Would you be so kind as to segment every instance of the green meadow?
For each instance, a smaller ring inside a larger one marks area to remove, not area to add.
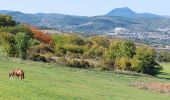
[[[170,80],[170,63],[160,63],[161,66],[163,66],[163,70],[161,72],[158,76],[160,78]]]
[[[22,62],[20,60],[11,58],[6,59],[1,57],[0,62],[0,99],[5,100],[170,100],[170,96],[162,94],[158,92],[154,92],[149,90],[143,90],[135,87],[129,86],[129,82],[135,82],[141,80],[145,81],[164,82],[170,82],[170,80],[151,77],[143,77],[137,76],[121,75],[115,74],[110,71],[104,71],[85,69],[79,69],[61,66],[55,64],[35,62],[30,61]],[[25,73],[25,80],[17,80],[19,79],[10,80],[8,76],[8,72],[16,68],[22,68]],[[163,64],[165,67],[165,73],[169,73],[170,71],[168,67],[170,64]]]

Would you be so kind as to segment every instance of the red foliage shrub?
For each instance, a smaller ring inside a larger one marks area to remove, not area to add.
[[[34,38],[46,44],[52,44],[53,42],[53,40],[49,35],[42,32],[36,28],[34,27],[30,27],[30,28],[34,34]]]

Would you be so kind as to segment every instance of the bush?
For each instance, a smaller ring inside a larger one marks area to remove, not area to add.
[[[81,58],[81,54],[77,53],[73,53],[68,51],[66,54],[67,57],[72,58],[76,58],[80,59]]]
[[[59,57],[56,59],[56,63],[62,65],[67,65],[67,59],[63,57]]]
[[[38,61],[47,62],[47,59],[43,56],[36,54],[38,55],[33,55],[33,56],[29,58],[34,61]]]
[[[51,56],[52,58],[53,52],[54,52],[52,47],[48,45],[41,44],[41,45],[36,46],[29,48],[28,52],[27,50],[28,58],[36,61],[40,61],[47,62],[51,61]]]
[[[48,45],[41,44],[39,45],[31,47],[28,51],[30,55],[31,53],[35,54],[39,53],[43,54],[48,53],[52,53],[53,55],[54,51],[54,48],[52,46]]]
[[[30,27],[31,30],[34,36],[34,38],[46,44],[48,44],[52,45],[53,44],[53,40],[51,36],[42,32],[36,28],[34,27]]]
[[[68,45],[65,45],[58,48],[65,54],[68,52],[74,53],[83,54],[84,50],[85,49],[81,46],[75,45],[70,45],[72,44]]]
[[[132,68],[131,67],[131,63],[130,58],[126,57],[120,57],[122,58],[117,58],[115,64],[116,68],[120,69],[121,70],[131,70]]]
[[[19,32],[27,33],[27,35],[30,35],[28,36],[33,37],[33,33],[32,32],[27,25],[19,24],[21,25],[14,26],[10,26],[0,27],[0,31],[3,32],[7,32],[15,35],[16,34]]]
[[[69,61],[67,65],[71,67],[80,68],[89,68],[90,66],[90,65],[87,61],[83,60],[78,61],[80,60],[72,60],[70,61]]]
[[[82,38],[82,37],[75,35],[71,35],[70,38],[70,42],[75,45],[85,45],[86,43],[85,39]]]
[[[40,45],[40,41],[39,41],[35,39],[30,39],[29,43],[30,47]]]
[[[141,72],[145,74],[153,75],[153,76],[158,74],[160,71],[161,69],[162,71],[162,66],[161,66],[156,62],[155,61],[156,57],[156,53],[155,50],[149,47],[143,46],[141,46],[137,48],[136,51],[136,55],[133,57],[137,60],[140,61],[139,66],[138,66]]]
[[[101,58],[103,55],[106,49],[106,48],[103,47],[98,45],[96,45],[90,48],[89,49],[84,55],[85,58]]]

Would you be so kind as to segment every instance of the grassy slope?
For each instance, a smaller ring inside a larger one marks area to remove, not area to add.
[[[157,75],[161,78],[168,79],[170,80],[170,63],[161,63],[162,67],[163,65],[163,70],[161,74],[159,75]]]
[[[7,100],[62,100],[170,100],[168,96],[164,96],[158,93],[157,93],[150,91],[144,90],[140,90],[140,89],[128,86],[129,79],[136,80],[140,79],[138,78],[140,77],[134,77],[130,78],[129,76],[125,76],[121,75],[117,76],[114,74],[108,72],[104,72],[85,70],[71,68],[59,66],[54,64],[49,64],[30,62],[26,62],[21,64],[19,61],[15,60],[2,60],[1,58],[0,63],[0,99]],[[24,70],[26,74],[26,78],[24,81],[16,80],[18,79],[13,80],[9,80],[8,76],[8,72],[11,68],[12,69],[16,67],[22,67]]]
[[[170,63],[161,63],[161,64],[164,68],[163,72],[168,73],[170,73]]]

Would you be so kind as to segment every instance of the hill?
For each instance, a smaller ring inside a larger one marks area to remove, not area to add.
[[[77,16],[60,14],[50,13],[46,13],[28,14],[16,11],[10,11],[2,10],[1,9],[0,14],[7,14],[12,16],[17,22],[26,23],[36,26],[41,27],[56,29],[60,31],[70,32],[89,33],[96,33],[101,34],[109,32],[113,30],[118,27],[126,28],[128,30],[133,32],[134,31],[154,31],[159,28],[162,29],[170,27],[170,18],[166,17],[160,17],[160,16],[148,13],[137,13],[133,11],[128,8],[119,8],[115,9],[106,15],[89,17],[83,16]]]
[[[133,11],[129,8],[128,7],[124,7],[122,8],[118,8],[114,9],[110,12],[107,14],[105,15],[108,16],[116,16],[120,17],[135,18],[157,18],[162,17],[160,15],[156,15],[151,13],[137,13]]]

